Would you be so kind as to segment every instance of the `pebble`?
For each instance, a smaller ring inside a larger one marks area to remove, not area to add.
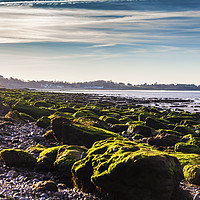
[[[74,189],[69,188],[65,185],[57,182],[58,192],[49,192],[45,193],[40,191],[36,192],[32,186],[36,183],[45,179],[51,180],[55,182],[59,179],[56,175],[50,172],[39,172],[34,169],[30,171],[27,169],[17,169],[8,167],[4,165],[0,161],[0,189],[1,187],[0,196],[0,200],[6,199],[29,200],[33,200],[37,199],[44,200],[70,199],[77,200],[106,200],[105,198],[101,198],[96,195],[93,195],[89,193],[85,193],[77,191]],[[7,148],[18,148],[24,150],[30,146],[33,145],[41,144],[48,147],[59,145],[59,143],[53,143],[46,141],[42,138],[42,134],[47,130],[37,127],[35,123],[31,123],[10,125],[3,128],[0,131],[7,133],[0,140],[0,150]],[[183,190],[188,190],[192,195],[194,200],[200,200],[199,193],[200,195],[200,188],[193,185],[189,184],[185,181],[181,181],[180,186]],[[131,137],[127,134],[123,133],[123,137]],[[127,149],[121,146],[121,150],[125,150]],[[116,148],[112,151],[117,151],[120,149]],[[86,156],[83,153],[82,158]]]
[[[81,193],[73,189],[69,188],[64,184],[57,184],[58,188],[58,192],[49,192],[45,193],[41,191],[36,192],[32,186],[39,181],[50,180],[54,181],[58,179],[56,175],[49,172],[39,172],[34,169],[28,170],[30,169],[16,169],[13,167],[11,168],[7,166],[0,162],[0,189],[1,187],[0,196],[0,200],[6,199],[27,200],[53,200],[68,199],[79,200],[84,199],[91,200],[93,199],[100,200],[102,199],[98,197],[87,193]],[[44,141],[44,139],[42,136],[47,130],[36,126],[36,123],[30,122],[32,123],[10,125],[5,127],[0,130],[0,132],[7,132],[0,140],[0,150],[8,148],[20,149],[24,150],[33,145],[41,144],[47,147],[57,146],[61,144],[57,143],[52,143],[48,141]]]

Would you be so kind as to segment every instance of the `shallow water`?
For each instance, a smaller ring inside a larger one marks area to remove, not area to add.
[[[172,98],[187,99],[200,100],[200,91],[179,91],[161,90],[45,90],[48,91],[55,91],[65,93],[76,93],[95,94],[101,95],[116,96],[138,98],[146,98],[144,99],[153,98],[163,99],[166,98]]]

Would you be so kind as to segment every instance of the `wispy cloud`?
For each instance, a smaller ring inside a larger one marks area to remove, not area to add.
[[[0,43],[18,43],[41,42],[59,42],[90,43],[92,48],[103,48],[121,45],[131,45],[133,46],[143,44],[144,48],[148,45],[157,45],[161,47],[167,47],[167,49],[174,49],[186,46],[192,43],[200,45],[199,37],[200,33],[199,23],[200,19],[200,11],[186,12],[160,12],[138,11],[126,11],[92,10],[76,9],[72,10],[68,9],[61,10],[43,9],[7,7],[1,7],[0,14]]]

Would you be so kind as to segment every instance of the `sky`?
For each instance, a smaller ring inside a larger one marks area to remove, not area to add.
[[[11,77],[18,78],[25,80],[52,80],[73,82],[99,80],[111,80],[115,82],[120,82],[136,84],[149,83],[191,83],[200,85],[200,9],[192,10],[171,11],[165,10],[160,11],[142,10],[88,9],[66,8],[62,9],[54,8],[38,8],[22,6],[0,6],[0,74],[7,78]]]

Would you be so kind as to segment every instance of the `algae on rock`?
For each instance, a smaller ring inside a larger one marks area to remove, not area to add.
[[[103,192],[109,193],[110,197],[114,197],[117,199],[127,199],[142,200],[147,199],[154,200],[158,200],[162,199],[166,200],[170,200],[173,194],[177,188],[182,178],[182,170],[178,160],[174,157],[165,154],[156,150],[152,150],[150,146],[143,144],[138,144],[125,139],[113,138],[109,138],[109,139],[98,141],[88,150],[87,155],[84,159],[74,163],[72,170],[73,179],[75,187],[87,191],[99,190]]]

